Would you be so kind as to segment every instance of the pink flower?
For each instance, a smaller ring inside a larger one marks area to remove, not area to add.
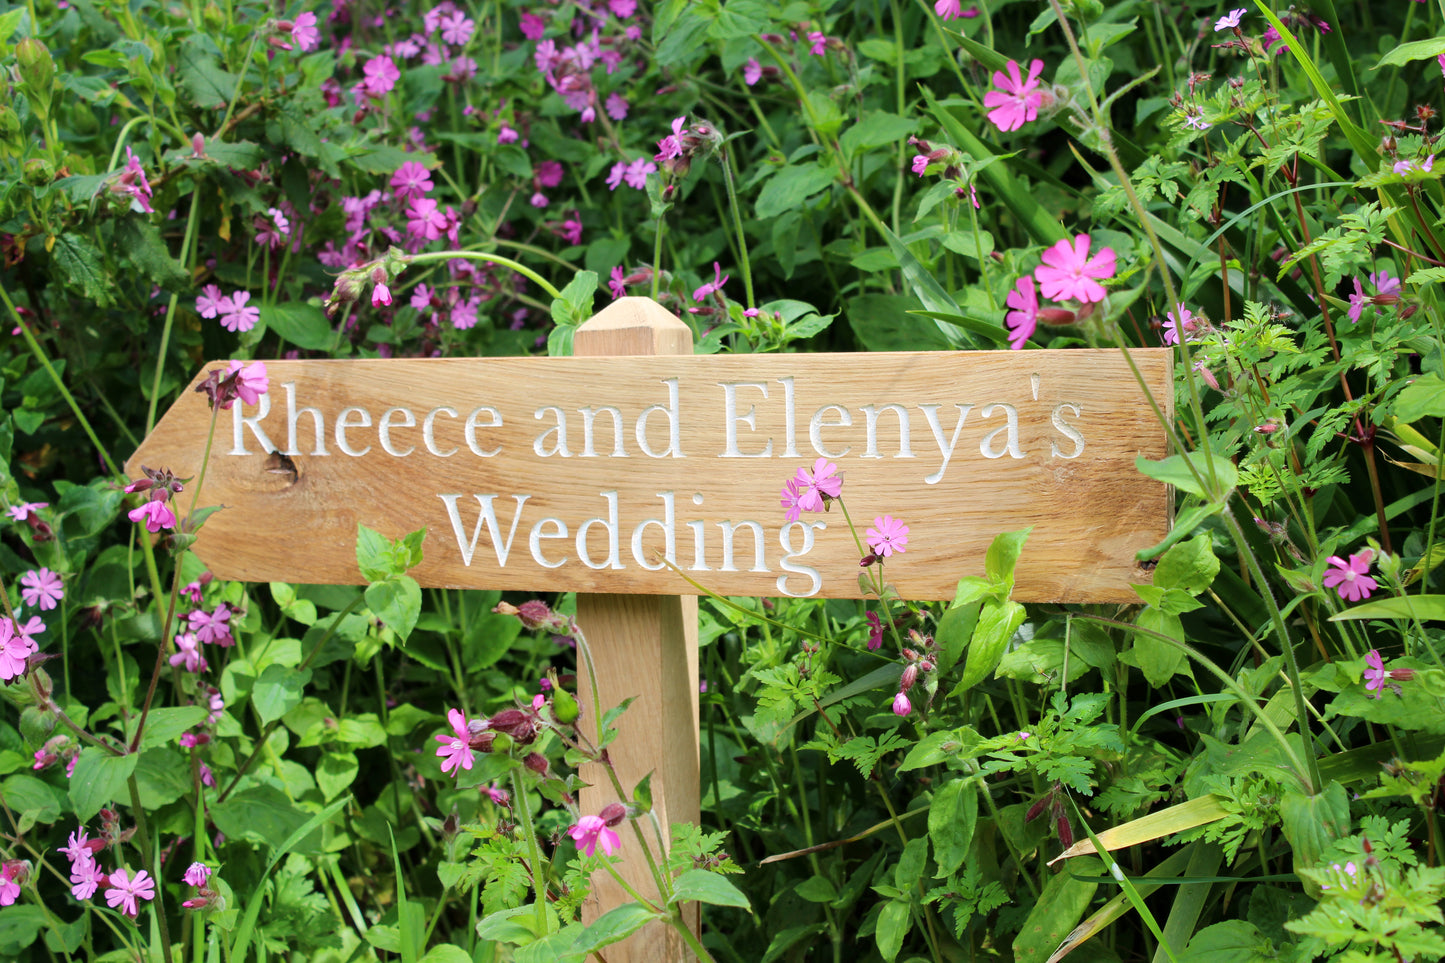
[[[372,307],[379,307],[388,306],[392,304],[392,296],[390,290],[386,284],[382,282],[376,282],[373,287],[372,296]]]
[[[914,174],[918,176],[924,176],[927,168],[931,162],[929,156],[925,154],[919,154],[912,157],[911,169]]]
[[[1037,296],[1033,278],[1027,275],[1017,279],[1014,290],[1007,295],[1006,303],[1012,310],[1008,312],[1005,319],[1010,331],[1010,349],[1020,350],[1036,331],[1039,311]]]
[[[59,575],[46,568],[26,572],[20,580],[22,587],[21,594],[26,605],[37,606],[43,611],[54,609],[58,606],[58,602],[64,597],[63,583]]]
[[[298,47],[304,52],[319,47],[319,33],[317,29],[317,19],[315,14],[310,12],[302,12],[294,19],[291,33]]]
[[[1328,557],[1327,564],[1332,567],[1324,573],[1323,583],[1326,588],[1335,588],[1341,598],[1351,602],[1356,602],[1369,597],[1378,587],[1377,583],[1368,573],[1373,557],[1373,550],[1367,549],[1361,552],[1351,555],[1347,561],[1337,556]]]
[[[1437,56],[1437,63],[1441,70],[1443,76],[1445,76],[1445,52]]]
[[[196,298],[196,309],[202,318],[211,319],[217,317],[219,313],[227,309],[230,299],[221,295],[219,287],[213,284],[208,284],[203,289],[202,294]]]
[[[21,892],[21,888],[17,880],[26,877],[26,864],[18,860],[14,860],[0,864],[0,906],[9,906],[15,903]]]
[[[624,182],[635,189],[645,190],[648,175],[657,171],[657,165],[643,156],[631,161],[623,175]]]
[[[544,160],[536,166],[535,177],[538,186],[545,188],[553,188],[559,185],[563,179],[564,169],[558,161],[552,160]]]
[[[909,527],[890,515],[875,517],[874,526],[866,530],[866,541],[873,553],[886,558],[896,553],[903,554],[908,542]]]
[[[610,94],[605,102],[605,110],[609,117],[617,122],[623,120],[628,116],[629,108],[627,100],[619,94],[615,92]]]
[[[1190,310],[1182,305],[1177,305],[1177,313],[1172,311],[1167,313],[1164,328],[1163,339],[1166,344],[1175,345],[1179,344],[1181,333],[1185,341],[1193,341],[1202,324],[1192,314]]]
[[[912,710],[912,706],[910,701],[904,692],[900,691],[896,694],[892,704],[892,710],[895,715],[902,717],[908,716]]]
[[[269,384],[265,363],[261,361],[252,362],[247,364],[234,360],[229,363],[227,376],[236,375],[234,390],[237,397],[245,404],[255,405],[268,390]],[[229,409],[231,404],[222,405],[223,409]]]
[[[824,498],[838,498],[841,494],[842,476],[837,474],[837,465],[829,462],[821,457],[816,460],[812,469],[800,468],[795,478],[799,491],[797,502],[798,507],[805,511],[814,512],[823,511],[825,507]]]
[[[138,914],[137,900],[153,900],[155,892],[154,883],[145,870],[138,871],[132,878],[125,869],[119,869],[110,874],[105,895],[108,906],[115,908],[119,906],[125,915],[135,918]]]
[[[23,674],[28,666],[28,659],[37,649],[36,643],[27,636],[17,633],[13,622],[8,618],[0,616],[0,680],[8,681]]]
[[[128,145],[126,149],[127,161],[126,166],[113,183],[111,189],[117,193],[128,195],[145,213],[154,213],[150,201],[152,191],[142,166]]]
[[[497,143],[500,145],[508,144],[517,142],[520,138],[519,133],[508,124],[503,123],[497,135]]]
[[[1347,314],[1352,323],[1358,323],[1361,319],[1363,308],[1369,300],[1364,293],[1359,278],[1354,276],[1353,281],[1354,292],[1349,297],[1349,306]]]
[[[376,56],[368,60],[363,69],[364,74],[363,87],[367,94],[375,98],[379,98],[391,91],[400,77],[400,71],[390,57]]]
[[[186,884],[197,887],[204,886],[213,871],[202,862],[194,862],[188,867],[182,879]]]
[[[416,239],[431,241],[440,238],[447,225],[447,220],[444,214],[439,211],[437,201],[429,198],[413,198],[409,201],[406,212],[408,217],[407,230]]]
[[[658,141],[658,152],[653,159],[659,162],[682,156],[683,150],[681,140],[686,121],[686,116],[673,119],[671,126],[673,133]]]
[[[1401,293],[1402,285],[1401,279],[1390,275],[1388,270],[1382,269],[1379,273],[1371,272],[1368,276],[1369,282],[1376,288],[1377,296],[1397,296]]]
[[[414,161],[406,161],[397,169],[390,180],[390,184],[397,198],[403,200],[424,195],[435,187],[424,164]]]
[[[72,895],[78,900],[87,900],[93,897],[99,885],[107,884],[107,875],[101,871],[91,854],[87,852],[83,858],[72,862],[70,877]]]
[[[1270,52],[1270,47],[1278,42],[1280,45],[1278,50],[1274,51],[1277,55],[1285,52],[1289,49],[1287,45],[1281,43],[1282,37],[1274,26],[1270,25],[1261,37],[1263,49],[1266,53]]]
[[[867,620],[869,624],[869,635],[867,643],[867,648],[871,651],[881,648],[883,633],[883,627],[879,616],[872,610],[867,613]]]
[[[436,750],[436,755],[443,758],[441,769],[444,774],[472,768],[474,761],[466,717],[459,709],[450,709],[447,717],[453,731],[453,735],[438,735],[434,738],[444,744]]]
[[[785,511],[785,517],[787,521],[792,522],[798,520],[803,509],[801,502],[805,488],[796,476],[787,480],[781,494],[781,504]]]
[[[613,268],[609,276],[608,285],[613,298],[616,299],[625,296],[626,292],[626,288],[623,282],[625,274],[621,264]]]
[[[18,522],[25,522],[32,514],[37,513],[39,509],[48,507],[48,503],[22,503],[22,504],[10,507],[7,511],[11,518]]]
[[[153,534],[176,526],[176,515],[168,504],[159,499],[153,499],[136,509],[132,509],[125,515],[132,522],[142,522],[148,533]]]
[[[818,31],[810,31],[807,38],[810,42],[810,54],[816,56],[824,56],[826,49],[827,39],[826,35]]]
[[[178,633],[175,637],[177,652],[169,656],[169,664],[173,666],[184,665],[186,671],[193,673],[204,671],[208,668],[208,663],[198,649],[198,641],[194,633]]]
[[[704,284],[694,290],[692,297],[694,301],[700,303],[715,293],[720,293],[723,286],[730,280],[730,276],[721,275],[720,263],[714,261],[715,275],[715,280]]]
[[[580,818],[577,824],[568,829],[567,833],[573,838],[579,850],[586,856],[592,856],[599,844],[606,855],[611,856],[620,848],[620,840],[616,832],[608,828],[601,816],[587,815]]]
[[[1229,29],[1238,29],[1241,16],[1246,12],[1246,8],[1238,8],[1232,10],[1226,15],[1217,20],[1214,26],[1214,31],[1217,32]]]
[[[1034,270],[1034,278],[1039,282],[1043,295],[1050,300],[1063,301],[1073,298],[1086,303],[1102,301],[1106,293],[1104,288],[1096,279],[1112,278],[1116,271],[1116,257],[1113,249],[1105,247],[1095,256],[1089,258],[1090,240],[1089,234],[1080,234],[1070,243],[1067,239],[1059,241],[1043,253],[1041,265]]]
[[[1019,129],[1024,123],[1036,119],[1038,110],[1044,99],[1044,92],[1037,90],[1044,65],[1040,59],[1034,59],[1031,63],[1026,81],[1022,76],[1017,61],[1009,60],[1006,65],[1007,75],[997,70],[992,76],[993,85],[999,89],[986,92],[984,98],[985,107],[991,108],[987,118],[1004,132]]]
[[[253,306],[247,306],[250,296],[249,292],[239,291],[229,299],[229,308],[220,318],[221,324],[228,330],[239,333],[249,331],[259,321],[260,313],[259,307]]]
[[[465,45],[471,37],[475,29],[475,23],[461,11],[456,11],[443,17],[441,21],[441,30],[442,38],[445,42],[457,46]]]
[[[744,66],[743,73],[743,78],[746,85],[751,86],[755,85],[761,78],[762,74],[762,66],[756,58],[750,58]]]
[[[290,234],[290,222],[284,212],[277,208],[268,208],[266,215],[258,215],[253,221],[256,232],[255,237],[256,243],[265,246],[275,248],[283,246]]]
[[[1366,656],[1367,667],[1363,675],[1366,685],[1367,692],[1373,692],[1375,698],[1381,698],[1387,677],[1382,658],[1377,650],[1372,649]]]
[[[934,5],[935,14],[945,21],[953,19],[974,17],[978,15],[977,8],[972,8],[967,13],[961,9],[961,0],[937,0]]]
[[[203,610],[191,611],[187,617],[196,642],[216,644],[225,647],[235,644],[229,624],[231,612],[225,603],[219,603],[213,613],[208,613]]]
[[[546,27],[545,21],[540,17],[531,13],[522,13],[520,20],[520,29],[524,37],[530,40],[540,40],[544,34]]]

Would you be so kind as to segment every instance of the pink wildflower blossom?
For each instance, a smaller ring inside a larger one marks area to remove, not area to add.
[[[1381,698],[1387,676],[1382,657],[1377,650],[1372,649],[1366,656],[1367,667],[1363,674],[1366,685],[1366,690],[1373,693],[1374,698]]]
[[[390,185],[399,201],[424,195],[435,187],[424,164],[414,161],[407,161],[400,165],[391,178]]]
[[[519,133],[508,124],[503,123],[497,135],[497,143],[500,145],[508,144],[517,142],[520,138]]]
[[[213,871],[202,862],[194,862],[188,867],[182,879],[186,884],[197,887],[204,886]]]
[[[555,188],[561,183],[564,173],[564,169],[558,161],[552,160],[544,160],[536,166],[535,177],[538,186],[545,188]]]
[[[24,879],[26,866],[23,862],[16,860],[0,864],[0,906],[6,906],[13,905],[21,894],[21,888],[17,879]]]
[[[463,46],[469,41],[475,31],[475,22],[469,18],[461,11],[456,11],[443,17],[441,21],[441,33],[443,41],[456,46]]]
[[[304,52],[317,48],[319,44],[319,33],[317,29],[317,19],[315,14],[310,12],[302,12],[294,19],[291,31],[292,36],[300,50]]]
[[[546,23],[541,17],[531,13],[522,13],[520,20],[520,30],[525,38],[531,40],[540,40],[545,33]]]
[[[64,595],[63,583],[59,575],[46,568],[25,572],[21,579],[21,595],[26,605],[37,606],[42,611],[55,609]]]
[[[960,0],[937,0],[934,5],[935,14],[945,21],[960,18],[967,16],[962,9]],[[977,15],[975,10],[974,15]]]
[[[825,507],[824,496],[831,499],[840,497],[843,480],[841,475],[837,474],[837,465],[820,456],[815,462],[811,471],[806,468],[799,468],[796,478],[799,488],[798,505],[803,511],[816,512],[823,511]]]
[[[98,887],[107,883],[107,875],[101,871],[93,856],[87,853],[84,858],[72,862],[70,874],[71,890],[73,896],[78,900],[87,900],[93,897]]]
[[[39,509],[48,507],[48,503],[22,503],[22,504],[10,507],[7,511],[11,518],[18,522],[25,522],[31,515],[36,513]]]
[[[759,61],[755,58],[750,58],[744,66],[743,73],[743,78],[746,85],[751,86],[756,85],[762,76],[762,67]]]
[[[1034,59],[1031,63],[1027,80],[1022,77],[1018,63],[1011,59],[1006,64],[1007,74],[997,70],[992,76],[993,85],[999,89],[985,92],[984,105],[989,108],[988,119],[1003,132],[1012,131],[1035,119],[1045,96],[1044,92],[1039,90],[1039,79],[1044,67],[1042,60]]]
[[[626,288],[623,282],[625,276],[625,272],[621,265],[616,265],[610,273],[608,283],[610,293],[615,300],[626,295]]]
[[[607,827],[603,819],[596,815],[587,815],[581,817],[576,824],[566,831],[572,837],[577,847],[584,855],[592,856],[599,844],[606,855],[611,856],[620,848],[620,840],[617,833]]]
[[[1027,275],[1017,279],[1014,290],[1006,296],[1006,305],[1013,309],[1006,314],[1006,323],[1010,331],[1009,341],[1011,349],[1020,350],[1034,334],[1037,328],[1039,307],[1033,278]]]
[[[208,663],[198,648],[198,641],[194,633],[183,632],[176,635],[174,640],[178,651],[169,657],[169,664],[173,666],[184,665],[186,671],[193,673],[204,671],[208,668]]]
[[[869,624],[869,635],[867,643],[867,648],[871,651],[881,648],[883,633],[883,628],[880,617],[872,610],[867,613],[867,620]]]
[[[818,31],[810,31],[807,38],[810,42],[810,54],[816,56],[824,56],[826,49],[827,39],[826,35]]]
[[[797,521],[800,517],[803,508],[801,501],[805,489],[796,476],[787,480],[781,494],[781,504],[785,511],[785,519],[790,522]]]
[[[400,76],[400,72],[391,57],[377,56],[368,60],[363,69],[364,78],[362,86],[366,93],[377,100],[393,89]]]
[[[447,219],[438,209],[438,202],[429,198],[414,198],[409,201],[406,212],[408,217],[407,229],[412,236],[420,240],[435,240],[441,236],[446,227]]]
[[[137,900],[153,900],[155,893],[154,882],[145,870],[138,871],[132,878],[125,869],[119,869],[110,874],[105,895],[107,903],[111,908],[120,907],[122,912],[133,919],[139,914]]]
[[[636,190],[645,190],[648,176],[658,170],[656,164],[644,157],[639,157],[632,161],[627,167],[623,174],[623,181]]]
[[[905,717],[911,714],[912,706],[910,701],[904,692],[900,691],[896,694],[892,704],[892,710],[894,714],[900,717]]]
[[[890,515],[885,515],[874,518],[874,526],[866,530],[866,542],[875,555],[886,557],[905,552],[908,541],[909,527]]]
[[[228,297],[223,296],[218,286],[213,284],[208,284],[203,289],[201,294],[196,299],[196,310],[202,318],[211,319],[215,318],[226,309],[230,301]]]
[[[152,499],[128,513],[128,517],[131,521],[144,524],[147,530],[153,534],[173,528],[176,523],[176,517],[166,501],[159,499]]]
[[[258,323],[260,316],[260,307],[247,305],[251,295],[246,291],[238,291],[227,301],[227,309],[220,319],[222,326],[231,331],[239,333],[248,331]]]
[[[1246,13],[1246,8],[1238,8],[1232,10],[1226,15],[1220,18],[1215,22],[1214,31],[1217,32],[1229,29],[1238,29],[1242,15]]]
[[[1324,573],[1323,583],[1326,588],[1334,588],[1342,599],[1352,602],[1357,602],[1367,598],[1378,588],[1378,584],[1368,573],[1373,557],[1373,550],[1367,549],[1349,557],[1348,561],[1337,556],[1328,557],[1327,564],[1332,567]]]
[[[35,642],[23,634],[17,633],[13,622],[8,617],[0,617],[0,680],[8,681],[22,675],[28,666],[28,659],[37,649]]]
[[[700,303],[715,293],[720,293],[723,286],[730,280],[730,276],[722,275],[719,262],[714,262],[715,278],[713,282],[708,282],[695,289],[692,296],[694,301]]]
[[[1178,304],[1177,313],[1173,311],[1167,313],[1163,331],[1163,339],[1166,344],[1175,345],[1179,344],[1182,336],[1185,341],[1193,341],[1203,325],[1192,313],[1188,308]]]
[[[615,92],[609,95],[605,102],[605,109],[608,116],[615,121],[624,120],[629,114],[629,105],[626,99],[619,94]]]
[[[229,622],[232,613],[226,603],[220,603],[211,614],[201,610],[192,611],[187,615],[188,622],[197,642],[215,644],[224,647],[233,645],[234,641]]]
[[[473,768],[474,758],[470,745],[470,736],[466,716],[458,709],[449,709],[448,719],[453,731],[452,735],[438,735],[434,737],[443,745],[436,750],[436,755],[443,758],[441,769],[444,774]]]
[[[1089,256],[1091,242],[1089,234],[1079,234],[1072,243],[1065,239],[1059,241],[1043,253],[1041,265],[1034,270],[1034,278],[1039,282],[1043,295],[1050,300],[1060,301],[1074,299],[1087,303],[1102,301],[1106,293],[1104,287],[1096,279],[1112,278],[1116,271],[1116,257],[1113,249],[1105,247],[1094,257]]]
[[[1358,323],[1361,319],[1364,306],[1370,299],[1365,295],[1359,277],[1353,277],[1354,292],[1349,296],[1349,305],[1347,314],[1352,323]]]
[[[277,208],[272,207],[268,209],[265,215],[258,215],[254,221],[256,243],[261,245],[276,248],[283,246],[290,235],[290,221],[284,212]]]
[[[257,361],[247,364],[234,360],[229,363],[228,375],[236,375],[235,394],[244,404],[255,405],[268,390],[269,384],[265,362]],[[229,409],[230,403],[221,406],[225,409]]]

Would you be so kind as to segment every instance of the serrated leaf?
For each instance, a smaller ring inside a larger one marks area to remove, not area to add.
[[[177,60],[178,73],[182,87],[189,92],[197,107],[206,108],[225,107],[235,95],[237,77],[223,70],[218,59],[204,48],[200,42],[193,37],[189,37],[181,45]]]
[[[98,307],[107,307],[115,303],[110,291],[114,283],[104,269],[101,253],[90,240],[79,235],[66,233],[57,237],[51,253],[57,273],[71,289],[91,299]]]
[[[169,290],[183,290],[191,288],[191,275],[171,254],[154,225],[144,217],[133,216],[120,219],[116,225],[113,239],[117,249],[151,282]]]
[[[394,631],[403,643],[407,640],[415,626],[419,616],[422,598],[419,584],[409,575],[397,575],[371,585],[365,590],[365,602],[372,612]]]

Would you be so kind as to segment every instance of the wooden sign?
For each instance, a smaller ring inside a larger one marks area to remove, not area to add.
[[[392,537],[426,526],[425,562],[411,574],[429,586],[658,594],[688,590],[663,557],[700,583],[725,595],[859,597],[859,552],[838,506],[788,522],[779,498],[786,480],[821,457],[835,463],[844,478],[842,497],[861,536],[876,516],[891,515],[909,525],[907,552],[887,561],[887,577],[905,598],[951,599],[960,575],[982,575],[985,550],[998,532],[1033,527],[1018,566],[1015,598],[1025,601],[1132,601],[1129,583],[1149,581],[1133,556],[1168,532],[1170,503],[1166,487],[1137,473],[1135,456],[1163,457],[1166,439],[1124,357],[1114,350],[267,362],[271,389],[256,407],[237,405],[221,416],[201,501],[226,506],[207,521],[196,551],[224,579],[359,583],[354,550],[358,522]],[[204,395],[186,390],[126,466],[137,477],[141,464],[197,476],[211,415]],[[1166,348],[1131,352],[1156,401],[1170,411],[1170,355]]]

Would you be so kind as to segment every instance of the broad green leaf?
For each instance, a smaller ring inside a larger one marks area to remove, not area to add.
[[[192,289],[191,275],[171,254],[156,227],[143,216],[130,216],[119,220],[116,224],[113,240],[118,250],[140,271],[141,275],[157,285],[171,290],[182,291]]]
[[[760,191],[756,204],[757,218],[766,221],[778,216],[786,211],[801,207],[807,199],[829,187],[836,179],[836,171],[813,163],[802,163],[785,167],[766,181]]]
[[[1445,620],[1445,595],[1410,595],[1367,602],[1351,608],[1330,617],[1330,621],[1366,619],[1417,619],[1423,621],[1434,621]]]
[[[398,572],[394,565],[395,560],[390,541],[380,533],[362,524],[358,524],[356,555],[361,574],[369,582],[379,582]]]
[[[209,711],[205,706],[182,706],[152,709],[147,718],[141,744],[142,749],[174,744],[182,733],[189,729],[199,725],[207,718]]]
[[[1416,378],[1401,391],[1394,402],[1393,411],[1396,418],[1406,422],[1413,422],[1423,417],[1445,417],[1445,381],[1437,374],[1432,372]]]
[[[610,910],[589,924],[572,945],[572,951],[579,953],[589,953],[622,940],[651,922],[663,918],[660,914],[639,903],[627,903]]]
[[[1207,535],[1201,535],[1171,547],[1160,560],[1153,574],[1153,586],[1162,589],[1181,589],[1193,595],[1197,595],[1209,588],[1220,569],[1220,563],[1213,550],[1211,538]]]
[[[901,142],[920,127],[917,120],[881,111],[869,111],[861,121],[848,127],[839,138],[839,145],[845,156],[850,158],[859,150]]]
[[[92,300],[98,307],[107,307],[115,302],[111,291],[115,286],[114,281],[104,268],[101,252],[87,237],[67,232],[56,238],[51,254],[58,277],[73,290]]]
[[[1179,513],[1169,534],[1165,538],[1155,545],[1137,552],[1135,557],[1139,562],[1155,558],[1178,542],[1190,536],[1206,520],[1222,511],[1225,502],[1219,501],[1195,506]]]
[[[359,766],[355,754],[329,752],[324,754],[315,773],[318,788],[322,791],[323,798],[329,802],[350,786],[357,776]]]
[[[984,605],[967,651],[964,670],[961,678],[950,694],[950,698],[957,697],[987,677],[997,666],[1006,647],[1026,616],[1024,606],[1011,600],[1002,602],[990,599]]]
[[[736,907],[749,910],[750,905],[746,895],[724,876],[700,869],[686,871],[677,878],[669,905],[680,902],[696,901],[714,905]]]
[[[935,878],[946,879],[960,867],[972,842],[978,811],[978,798],[972,781],[956,778],[946,782],[934,795],[928,811],[928,830],[938,868]]]
[[[1135,463],[1138,470],[1149,477],[1201,498],[1206,498],[1206,487],[1212,484],[1208,465],[1213,464],[1214,476],[1219,486],[1218,495],[1223,496],[1235,487],[1238,477],[1236,468],[1229,460],[1220,456],[1196,451],[1185,454],[1169,456],[1156,462],[1139,456]]]
[[[435,945],[421,958],[420,963],[473,963],[472,957],[460,947],[452,944]]]
[[[268,331],[276,334],[287,342],[301,348],[311,350],[329,350],[335,342],[335,334],[321,307],[303,301],[289,301],[270,305],[261,305],[261,319]]]
[[[1185,654],[1180,647],[1171,645],[1149,633],[1157,633],[1183,642],[1183,626],[1178,616],[1150,605],[1140,613],[1135,623],[1146,632],[1135,633],[1132,647],[1133,659],[1144,674],[1146,680],[1151,687],[1157,688],[1168,682],[1183,665]]]
[[[573,326],[579,325],[591,318],[594,296],[598,286],[598,275],[591,271],[579,271],[551,304],[551,315],[555,324]]]
[[[403,643],[407,640],[415,626],[419,616],[422,598],[419,584],[408,575],[398,575],[370,585],[365,592],[365,602],[372,612],[394,631]]]
[[[63,796],[57,795],[57,791],[40,779],[27,773],[10,775],[5,781],[0,793],[9,809],[14,813],[19,821],[18,830],[23,833],[38,823],[47,824],[56,822],[60,817]]]
[[[1289,842],[1295,868],[1311,868],[1320,864],[1323,855],[1335,841],[1350,834],[1351,828],[1349,798],[1344,786],[1338,782],[1330,782],[1320,793],[1309,795],[1294,791],[1286,791],[1280,802],[1281,829]]]
[[[927,272],[899,237],[881,223],[874,227],[881,233],[898,262],[910,291],[921,303],[925,309],[932,313],[962,315],[962,310],[956,302],[931,274]],[[943,322],[935,322],[951,346],[976,346],[976,342],[952,325],[947,325]]]
[[[829,903],[836,899],[838,894],[835,886],[831,881],[821,876],[813,876],[794,887],[798,896],[810,902],[819,903]]]
[[[1192,937],[1179,957],[1180,963],[1255,963],[1259,960],[1271,959],[1278,957],[1278,949],[1273,942],[1263,935],[1254,923],[1243,920],[1229,920],[1204,928]]]
[[[0,958],[11,960],[19,959],[21,951],[30,946],[51,920],[40,906],[28,904],[7,906],[0,916]]]
[[[1043,963],[1078,924],[1098,888],[1098,883],[1086,881],[1078,877],[1096,877],[1106,872],[1098,858],[1091,858],[1084,863],[1069,867],[1069,871],[1050,877],[1013,944],[1016,963]]]
[[[995,537],[986,553],[985,570],[989,579],[995,582],[1012,586],[1015,567],[1024,545],[1033,528],[1002,533]]]
[[[909,902],[895,899],[885,904],[878,917],[875,933],[875,937],[880,955],[889,963],[895,960],[911,927],[911,915]]]
[[[179,750],[167,747],[159,747],[141,751],[134,773],[141,805],[149,810],[154,810],[183,798],[194,789],[189,761]]]
[[[1435,58],[1445,52],[1445,37],[1436,37],[1430,39],[1406,43],[1397,45],[1380,59],[1375,69],[1387,66],[1402,66],[1413,61]]]
[[[310,681],[311,673],[310,669],[300,670],[280,664],[272,664],[265,668],[252,687],[251,700],[262,722],[267,723],[279,718],[299,705],[303,697],[305,685]]]
[[[135,769],[138,758],[135,754],[113,756],[94,746],[88,746],[80,752],[69,786],[71,801],[78,820],[83,824],[92,819],[103,807],[117,800],[130,801],[126,783]]]

